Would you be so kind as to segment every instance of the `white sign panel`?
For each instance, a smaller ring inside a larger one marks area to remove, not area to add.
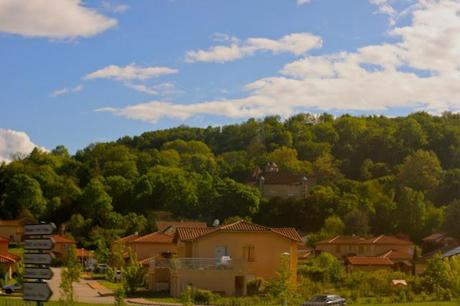
[[[29,224],[24,226],[24,235],[28,236],[33,235],[49,235],[54,234],[57,230],[56,225],[53,223],[48,223],[46,224]]]
[[[27,264],[33,264],[46,265],[50,265],[52,261],[52,257],[51,254],[27,253],[25,253],[24,256],[24,263]]]
[[[43,282],[25,282],[24,285],[24,293],[23,298],[24,300],[35,301],[48,301],[52,294],[52,292],[47,283]]]
[[[33,239],[25,240],[24,243],[24,249],[27,250],[51,250],[54,246],[54,242],[52,239],[48,238],[43,238],[45,239]]]
[[[26,267],[24,273],[23,277],[25,278],[36,279],[44,279],[48,280],[52,278],[53,277],[53,273],[51,269],[47,268],[34,268]]]

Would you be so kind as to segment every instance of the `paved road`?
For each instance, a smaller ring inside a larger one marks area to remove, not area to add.
[[[94,290],[88,286],[88,281],[81,279],[79,283],[74,283],[74,290],[75,300],[79,302],[93,304],[114,304],[114,298],[111,296],[106,296],[102,297]],[[48,282],[53,292],[53,297],[52,295],[51,300],[58,301],[61,297],[60,290],[59,286],[61,282],[61,268],[52,268],[54,275],[53,279]]]

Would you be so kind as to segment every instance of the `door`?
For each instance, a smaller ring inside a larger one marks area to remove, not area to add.
[[[244,276],[235,276],[235,295],[237,296],[241,296],[245,295],[245,280]]]

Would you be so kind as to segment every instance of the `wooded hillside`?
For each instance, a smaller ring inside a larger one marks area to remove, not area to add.
[[[416,241],[436,230],[443,229],[460,238],[460,120],[460,115],[447,113],[440,116],[433,116],[426,113],[417,113],[404,117],[391,118],[379,116],[364,117],[298,114],[284,121],[277,117],[268,117],[262,120],[251,119],[241,124],[203,128],[180,127],[146,133],[133,137],[123,137],[114,142],[93,144],[71,156],[63,145],[48,153],[36,149],[28,156],[0,166],[0,219],[11,219],[31,214],[39,220],[61,223],[67,222],[67,228],[82,245],[88,247],[137,231],[143,233],[154,229],[153,211],[163,210],[172,212],[177,218],[198,219],[209,222],[216,218],[223,220],[236,217],[246,218],[270,226],[293,226],[305,232],[314,232],[317,239],[338,233],[359,234],[404,233]],[[306,200],[262,199],[258,190],[244,183],[256,166],[262,167],[269,161],[276,162],[281,169],[305,173],[318,181]]]

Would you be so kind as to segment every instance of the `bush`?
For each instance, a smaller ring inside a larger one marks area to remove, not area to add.
[[[265,286],[265,281],[261,278],[257,278],[247,283],[247,295],[250,296],[259,295],[262,293],[263,293]]]
[[[215,294],[208,290],[204,290],[198,289],[194,291],[194,302],[198,304],[205,305],[209,305],[211,304],[218,299],[218,295]]]

